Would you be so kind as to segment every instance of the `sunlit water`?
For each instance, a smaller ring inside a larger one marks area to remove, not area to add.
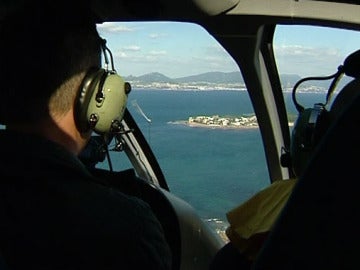
[[[218,230],[222,230],[227,226],[226,219],[226,212],[238,205],[269,184],[269,179],[259,129],[219,129],[192,127],[173,123],[174,121],[185,120],[190,116],[203,115],[235,115],[252,114],[253,109],[246,91],[178,91],[156,90],[133,90],[129,97],[128,108],[138,123],[154,152],[157,158],[172,192],[191,204],[198,212],[200,216]],[[316,102],[323,102],[324,95],[307,93],[299,95],[299,101],[306,107],[311,106]],[[286,94],[285,98],[289,113],[296,114],[290,94]],[[112,162],[116,163],[116,156]]]

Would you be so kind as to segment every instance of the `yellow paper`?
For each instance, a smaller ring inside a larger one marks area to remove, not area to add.
[[[276,181],[268,187],[259,192],[239,206],[227,213],[227,218],[231,226],[227,229],[226,233],[229,239],[243,252],[251,250],[251,257],[253,257],[257,251],[258,247],[265,237],[278,217],[289,197],[296,182],[296,179],[280,180]]]

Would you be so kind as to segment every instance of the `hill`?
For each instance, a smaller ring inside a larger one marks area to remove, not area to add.
[[[152,89],[172,89],[176,90],[180,89],[185,90],[187,89],[192,90],[223,89],[246,90],[245,84],[242,76],[240,72],[236,71],[237,72],[210,72],[178,78],[170,78],[158,72],[154,72],[138,76],[130,76],[124,77],[125,80],[131,83],[133,87],[137,88]],[[311,80],[303,83],[299,89],[300,90],[305,88],[316,89],[323,91],[327,90],[330,84],[331,80]],[[299,75],[293,74],[283,74],[279,76],[284,90],[290,91],[293,87],[301,78]],[[346,77],[340,82],[339,87],[341,87],[350,80]]]

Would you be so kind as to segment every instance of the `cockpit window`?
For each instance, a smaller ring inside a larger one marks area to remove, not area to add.
[[[276,28],[274,39],[274,51],[280,77],[289,123],[289,127],[291,134],[289,146],[283,148],[287,153],[286,166],[297,176],[301,175],[316,148],[331,125],[337,118],[341,109],[354,97],[356,88],[350,88],[352,92],[346,91],[345,98],[343,93],[340,99],[336,99],[338,94],[353,78],[344,70],[345,60],[351,54],[359,49],[360,39],[360,32],[323,27],[291,25],[281,25]]]
[[[353,52],[360,49],[360,33],[356,31],[324,27],[292,25],[278,25],[276,29],[274,37],[274,51],[286,102],[288,106],[289,115],[297,113],[293,104],[290,93],[295,83],[302,78],[311,77],[321,77],[331,75],[335,73],[340,65],[344,62],[345,58]],[[296,92],[299,103],[306,108],[313,107],[315,103],[326,101],[326,93],[332,80],[311,80],[301,84]],[[338,92],[351,78],[345,76],[339,83],[332,100]]]
[[[127,107],[139,126],[150,145],[162,169],[171,192],[190,203],[200,213],[201,217],[219,226],[226,226],[220,222],[226,220],[224,209],[231,209],[270,183],[260,134],[252,106],[238,67],[234,61],[212,36],[199,25],[188,23],[162,22],[152,23],[107,23],[97,26],[101,36],[107,39],[107,43],[114,56],[115,68],[119,74],[132,84]],[[114,156],[113,166],[127,164]]]

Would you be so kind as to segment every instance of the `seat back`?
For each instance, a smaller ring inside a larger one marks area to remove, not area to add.
[[[272,230],[253,266],[253,269],[360,269],[358,254],[360,235],[358,231],[360,227],[360,214],[359,191],[357,187],[359,177],[360,131],[360,78],[356,78],[346,86],[338,96],[331,107],[330,114],[333,120],[324,136],[316,148],[305,170],[294,189],[287,203]]]
[[[356,78],[360,77],[360,49],[351,54],[345,59],[344,64],[339,66],[337,70],[333,75],[318,77],[313,76],[301,79],[295,84],[292,92],[292,96],[295,107],[299,114],[292,130],[291,142],[289,149],[284,149],[285,151],[281,158],[281,163],[283,167],[288,167],[296,177],[301,176],[309,161],[315,149],[321,140],[331,124],[337,117],[344,106],[354,95],[356,86],[350,84],[341,91],[331,108],[334,112],[330,113],[328,109],[332,96],[335,91],[338,84],[344,74],[350,77]],[[312,80],[329,80],[333,78],[326,95],[326,99],[324,103],[315,103],[313,107],[305,108],[297,101],[296,95],[296,91],[300,84],[306,81]]]
[[[8,268],[6,265],[5,261],[0,251],[0,269],[3,270],[7,270]]]

